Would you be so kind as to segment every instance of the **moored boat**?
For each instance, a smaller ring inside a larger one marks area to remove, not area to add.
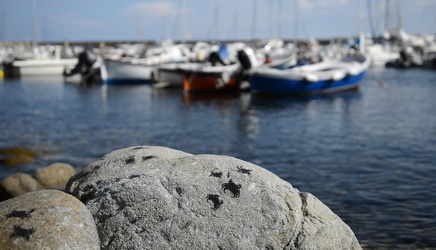
[[[248,70],[255,68],[260,64],[254,52],[251,48],[247,47],[238,51],[237,54],[238,62],[228,65],[222,65],[214,66],[214,64],[206,64],[191,70],[185,72],[185,76],[183,82],[183,87],[185,92],[207,91],[210,92],[222,92],[237,91],[241,89],[241,84],[247,77]]]
[[[155,81],[154,76],[155,78],[155,67],[144,63],[140,59],[132,60],[119,60],[103,59],[100,71],[101,71],[101,77],[104,84],[117,84],[121,83],[126,84],[132,84],[151,83]]]
[[[207,65],[204,63],[199,63],[187,62],[185,63],[174,63],[164,64],[160,65],[157,69],[157,82],[154,86],[158,88],[178,87],[182,87],[184,79],[186,72],[189,72],[198,68]]]
[[[216,66],[207,66],[185,72],[185,76],[183,82],[183,88],[185,92],[204,91],[212,91],[217,92],[230,91],[234,91],[238,90],[240,81],[237,76],[236,72],[240,65],[235,63],[234,65]]]
[[[281,70],[272,68],[262,67],[252,72],[250,79],[250,87],[252,92],[256,93],[279,94],[309,94],[328,93],[349,90],[358,87],[360,81],[364,76],[370,62],[368,57],[359,53],[344,57],[340,60],[323,62],[286,69]]]
[[[12,62],[12,69],[11,76],[35,76],[52,75],[56,75],[61,76],[63,73],[65,68],[73,68],[77,62],[77,58],[56,58],[54,59],[50,58],[45,59],[37,59],[17,60]]]
[[[171,45],[166,45],[161,47],[151,48],[146,51],[144,57],[134,58],[136,57],[125,57],[116,60],[107,58],[104,58],[101,68],[101,76],[104,84],[123,84],[146,83],[152,83],[156,82],[157,74],[157,69],[160,65],[168,63],[178,63],[185,62],[189,59],[182,53],[182,47]]]
[[[59,46],[43,46],[41,47],[36,47],[31,51],[15,51],[8,56],[4,63],[5,69],[5,74],[8,76],[16,77],[25,76],[61,76],[65,68],[70,69],[74,67],[78,61],[77,58],[70,57],[66,57],[64,49]]]

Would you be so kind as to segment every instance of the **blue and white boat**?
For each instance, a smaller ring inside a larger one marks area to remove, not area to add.
[[[298,95],[328,93],[353,89],[358,87],[360,81],[364,76],[370,62],[369,57],[359,53],[345,56],[339,60],[329,61],[295,67],[288,69],[278,69],[267,67],[262,67],[258,68],[251,74],[250,81],[251,91],[254,93],[279,94],[294,94]]]

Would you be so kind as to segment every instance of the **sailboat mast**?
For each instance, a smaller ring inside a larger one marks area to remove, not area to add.
[[[391,28],[390,25],[390,18],[391,20],[390,14],[391,2],[390,0],[386,0],[385,3],[385,31],[387,31]]]
[[[233,24],[232,27],[232,39],[238,40],[237,39],[239,38],[237,37],[238,31],[238,14],[236,14],[238,13],[234,14],[232,24]]]
[[[257,17],[256,19],[257,15],[257,0],[254,0],[253,6],[252,21],[252,27],[251,36],[251,40],[254,40],[255,39],[256,23]]]
[[[191,35],[188,28],[188,24],[187,15],[186,10],[187,12],[186,1],[184,0],[182,0],[182,9],[180,10],[181,12],[181,17],[182,29],[183,35],[182,42],[186,42],[187,40],[191,40]]]
[[[298,24],[299,4],[299,0],[294,0],[294,45],[297,50],[298,44],[299,26]]]
[[[6,30],[5,13],[3,12],[1,13],[0,32],[0,42],[5,41],[6,39]]]
[[[398,31],[403,30],[403,24],[402,9],[401,3],[399,0],[397,3],[397,8],[398,8],[397,12],[398,18]]]
[[[36,0],[32,0],[32,46],[34,49],[37,45],[37,31],[38,27],[37,25],[36,8]]]
[[[273,30],[272,25],[272,17],[273,13],[272,6],[273,8],[272,3],[274,2],[268,2],[268,24],[269,38],[272,38],[273,37],[272,30]]]
[[[282,4],[282,0],[278,0],[277,5],[278,12],[277,21],[277,32],[278,38],[282,38],[282,9],[283,11]]]

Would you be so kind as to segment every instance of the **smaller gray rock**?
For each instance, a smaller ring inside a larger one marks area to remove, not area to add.
[[[31,176],[28,174],[23,173],[19,173],[10,176],[4,179],[1,183],[1,184],[4,188],[11,196],[15,197],[26,193],[44,189],[44,187],[39,183]]]
[[[1,249],[100,249],[99,239],[94,221],[88,209],[78,200],[72,196],[60,191],[54,190],[43,190],[25,194],[0,203],[0,243]]]
[[[64,190],[67,183],[71,176],[75,175],[76,171],[71,165],[63,163],[54,163],[47,167],[37,170],[35,176],[36,180],[44,186],[44,187],[54,189]]]

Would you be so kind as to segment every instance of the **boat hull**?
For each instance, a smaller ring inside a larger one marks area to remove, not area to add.
[[[151,83],[155,82],[154,77],[155,75],[154,71],[155,67],[139,64],[134,64],[127,62],[108,60],[104,60],[101,67],[101,77],[104,84],[144,84]]]
[[[365,71],[353,76],[349,75],[339,80],[322,80],[314,82],[309,82],[305,80],[299,80],[280,78],[276,78],[269,76],[259,75],[253,74],[250,80],[251,88],[252,93],[284,94],[312,94],[329,93],[348,90],[357,88],[361,79],[365,76]]]
[[[183,87],[185,92],[226,92],[237,91],[239,88],[239,82],[236,78],[231,78],[227,81],[223,81],[221,78],[221,74],[205,73],[193,73],[187,74],[184,78],[183,83]]]
[[[158,81],[161,83],[166,83],[165,87],[182,87],[183,85],[184,78],[185,74],[185,71],[180,69],[159,69],[158,72]]]
[[[56,59],[50,60],[40,59],[42,60],[35,59],[19,61],[14,61],[12,64],[12,76],[39,76],[58,75],[62,75],[65,69],[69,69],[74,68],[78,61],[77,58],[73,58],[69,59]]]

